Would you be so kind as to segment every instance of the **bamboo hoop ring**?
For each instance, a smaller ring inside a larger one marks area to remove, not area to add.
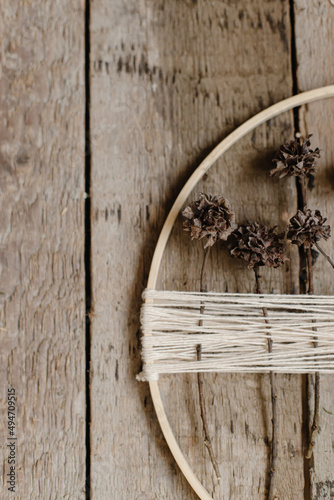
[[[228,149],[242,138],[248,133],[267,121],[287,111],[299,106],[327,98],[334,97],[334,85],[330,85],[299,94],[281,101],[267,108],[245,122],[230,134],[218,144],[197,168],[190,177],[180,192],[173,205],[168,215],[161,232],[154,253],[149,274],[147,286],[148,289],[156,289],[156,284],[162,259],[167,242],[177,217],[183,205],[193,189],[204,175],[210,168]],[[213,500],[210,495],[198,479],[188,463],[179,446],[170,425],[163,405],[159,388],[158,381],[150,381],[149,386],[153,402],[160,426],[170,450],[174,457],[183,474],[193,489],[201,500]]]

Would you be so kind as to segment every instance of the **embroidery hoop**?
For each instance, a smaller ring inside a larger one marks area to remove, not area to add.
[[[151,290],[155,290],[158,276],[163,255],[172,229],[182,207],[193,189],[214,163],[231,147],[247,134],[262,124],[279,115],[296,107],[327,98],[334,97],[334,85],[332,85],[305,92],[281,101],[273,105],[262,111],[245,122],[230,134],[218,144],[197,168],[190,177],[180,192],[173,205],[167,217],[159,237],[152,260],[148,279],[147,288]],[[166,440],[167,444],[183,474],[193,489],[201,500],[214,500],[201,483],[191,468],[181,450],[171,428],[163,405],[157,380],[151,380],[149,384],[151,395],[160,426]]]

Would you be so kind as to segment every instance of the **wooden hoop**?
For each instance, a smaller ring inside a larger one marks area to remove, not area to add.
[[[330,85],[302,93],[279,102],[262,111],[245,122],[218,144],[193,173],[180,192],[171,209],[165,222],[159,237],[152,260],[147,287],[149,289],[156,289],[156,284],[163,254],[168,240],[176,219],[182,207],[193,189],[208,170],[228,149],[248,133],[267,121],[283,113],[296,107],[326,98],[334,97],[334,85]],[[179,467],[193,489],[201,500],[213,500],[196,476],[189,465],[178,444],[171,428],[163,405],[159,388],[157,381],[150,381],[149,384],[152,398],[161,429],[168,445]]]

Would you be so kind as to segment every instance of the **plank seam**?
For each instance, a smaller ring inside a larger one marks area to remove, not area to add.
[[[296,41],[295,22],[295,11],[294,0],[289,0],[290,6],[291,45],[291,67],[293,87],[293,95],[297,95],[299,92],[297,67],[298,65]],[[309,411],[309,407],[307,403],[308,397],[308,379],[307,375],[302,375],[302,418],[303,422],[302,427],[302,438],[303,450],[307,449],[309,440],[309,427],[308,423],[310,418]],[[299,293],[306,293],[306,279],[305,275],[306,263],[306,257],[302,245],[299,249],[299,280],[300,288]],[[309,461],[303,453],[304,461],[304,500],[311,500],[310,467]],[[294,136],[300,132],[300,108],[298,107],[293,110],[294,122]],[[298,178],[296,178],[297,204],[299,209],[303,209],[302,188]]]
[[[84,161],[85,175],[85,254],[84,258],[85,264],[85,317],[86,319],[85,324],[86,328],[85,333],[85,383],[86,405],[86,426],[85,439],[86,453],[85,466],[86,470],[85,483],[85,488],[86,500],[90,499],[91,487],[91,481],[90,477],[91,471],[91,450],[90,433],[91,411],[90,382],[91,346],[90,340],[91,336],[91,322],[92,298],[91,261],[91,202],[90,198],[91,180],[91,154],[90,131],[90,0],[86,0],[85,5],[85,41],[84,39],[85,47],[85,159]]]

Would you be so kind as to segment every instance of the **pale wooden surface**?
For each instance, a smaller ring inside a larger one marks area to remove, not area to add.
[[[296,39],[297,57],[299,64],[297,73],[298,89],[302,91],[312,88],[320,82],[324,85],[334,82],[334,58],[331,50],[334,40],[334,8],[329,3],[318,0],[306,3],[302,0],[296,0]],[[303,134],[313,133],[312,143],[319,146],[322,151],[318,169],[315,179],[315,189],[308,196],[310,208],[318,208],[323,215],[327,217],[333,232],[334,226],[334,165],[333,132],[334,100],[325,103],[313,104],[302,110],[300,114],[300,129]],[[334,497],[334,402],[333,393],[334,375],[321,376],[320,403],[320,421],[321,431],[316,443],[314,459],[311,463],[311,485],[313,496],[316,500]],[[315,265],[315,293],[334,294],[334,272],[321,255]],[[334,245],[332,239],[321,245],[333,258],[334,254]],[[310,38],[309,32],[318,33]],[[311,396],[311,403],[313,409],[313,400]]]
[[[1,419],[1,473],[0,497],[4,499],[85,499],[85,385],[84,222],[84,9],[78,2],[40,0],[30,3],[15,1],[1,3],[1,97],[0,120],[1,256],[0,313],[1,357],[0,361]],[[16,493],[8,492],[5,475],[8,471],[7,386],[15,387],[17,399]]]
[[[250,2],[237,7],[235,2],[126,2],[94,2],[91,21],[92,47],[92,132],[98,135],[92,161],[92,259],[94,316],[92,326],[92,464],[93,498],[195,498],[173,461],[161,436],[146,385],[138,385],[134,377],[140,366],[138,339],[140,294],[144,286],[156,238],[172,203],[187,177],[203,157],[221,138],[254,113],[291,94],[289,2]],[[211,430],[216,433],[216,448],[224,477],[219,488],[214,483],[212,469],[203,446],[195,376],[168,377],[161,382],[165,407],[176,436],[191,465],[211,494],[215,491],[215,498],[263,498],[268,452],[269,415],[268,408],[269,385],[266,376],[205,376]],[[267,175],[272,148],[293,133],[292,113],[262,127],[232,150],[210,174],[205,182],[205,190],[222,190],[235,206],[239,221],[247,217],[261,217],[264,223],[281,224],[279,204],[285,219],[294,208],[294,183],[289,181],[279,188]],[[301,377],[278,376],[282,400],[280,457],[278,469],[277,494],[282,498],[303,499],[303,479]],[[184,289],[198,289],[201,245],[190,245],[178,225],[174,233],[164,263],[163,286]],[[252,275],[238,263],[229,264],[216,248],[212,256],[208,280],[215,290],[224,289],[227,281],[231,291],[253,291]],[[268,290],[287,292],[298,286],[297,255],[292,254],[289,272],[265,273]]]

